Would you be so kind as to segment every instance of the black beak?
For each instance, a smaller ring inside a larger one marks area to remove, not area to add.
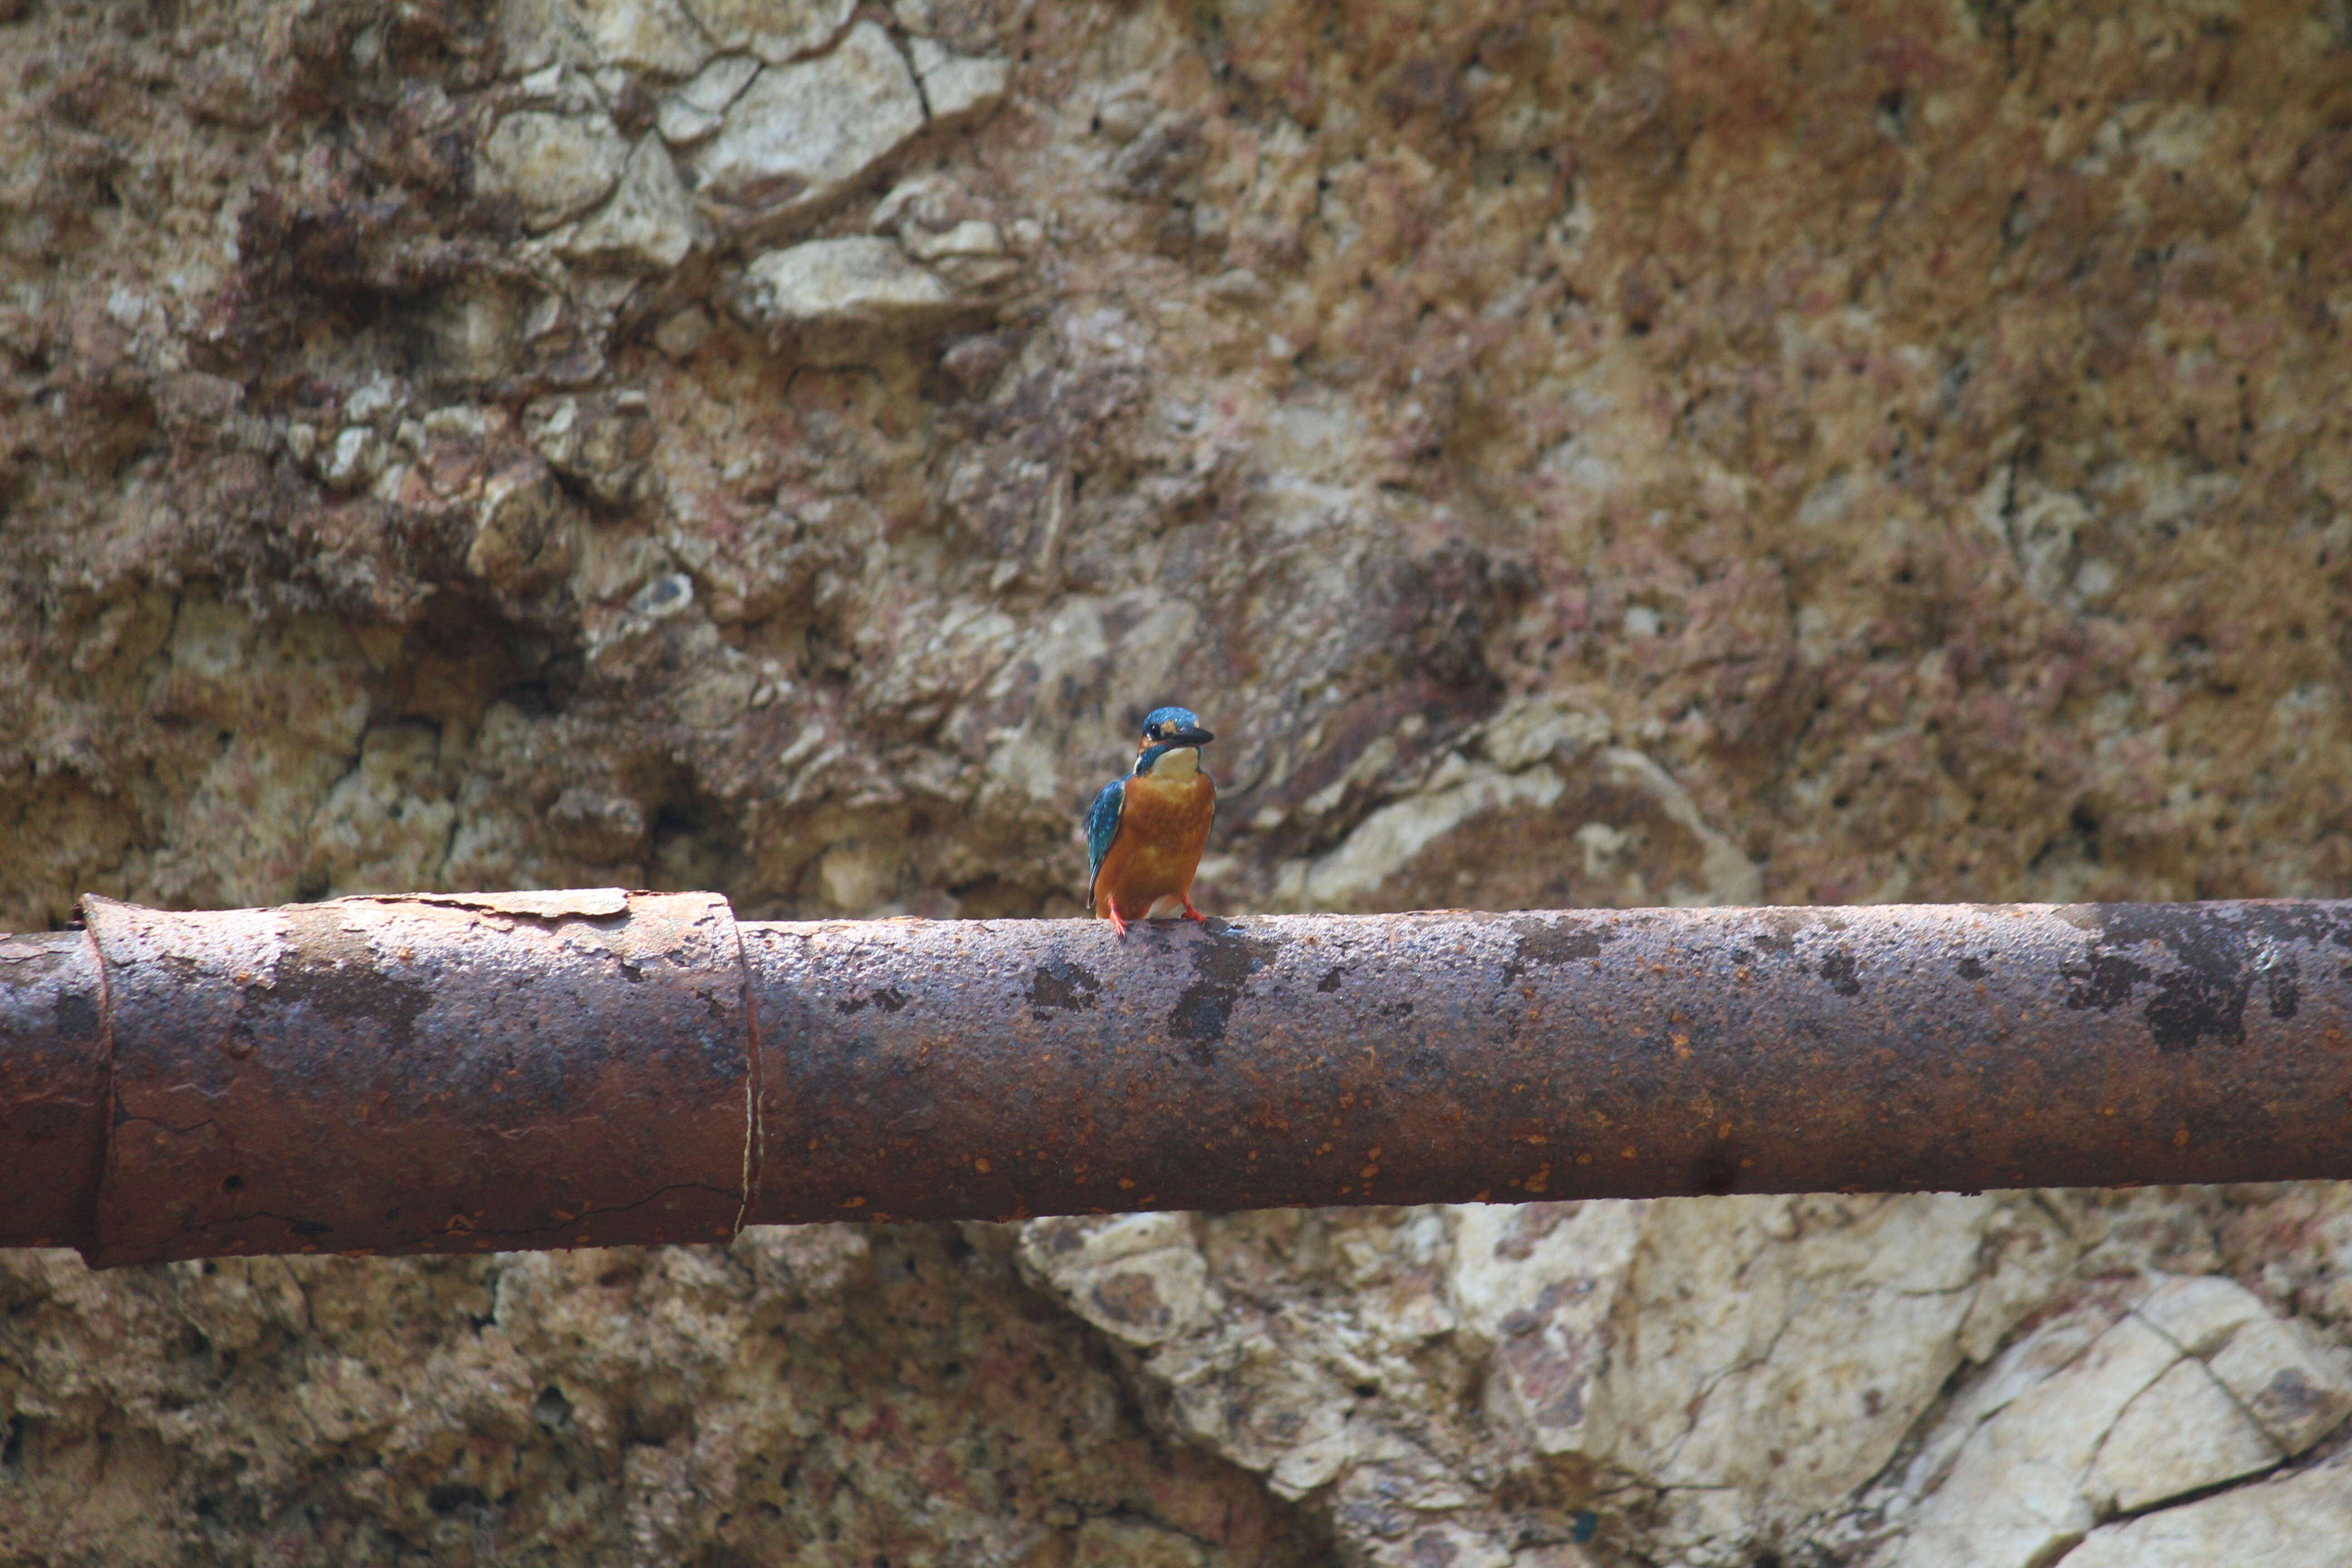
[[[1198,746],[1213,741],[1214,737],[1213,733],[1203,729],[1194,728],[1184,728],[1167,734],[1160,743],[1181,746]]]

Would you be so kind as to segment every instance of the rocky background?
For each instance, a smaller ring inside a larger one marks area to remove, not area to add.
[[[1186,700],[1213,726],[1224,806],[1201,891],[1212,910],[2193,898],[2352,893],[2352,9],[2320,4],[1317,4],[914,0],[0,0],[0,930],[56,926],[82,890],[180,907],[252,905],[368,890],[618,884],[721,889],[745,917],[1078,913],[1081,810],[1151,704]],[[1401,1568],[2157,1568],[2231,1561],[2343,1568],[2352,1527],[2352,1186],[2207,1192],[1725,1200],[749,1232],[733,1248],[413,1261],[255,1260],[89,1274],[69,1254],[0,1254],[0,1558],[11,1563],[1394,1564]]]

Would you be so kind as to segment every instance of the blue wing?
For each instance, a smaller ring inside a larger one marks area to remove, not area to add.
[[[1117,835],[1123,804],[1123,788],[1126,781],[1123,777],[1113,781],[1101,791],[1089,809],[1086,822],[1089,860],[1089,908],[1093,905],[1093,884]]]

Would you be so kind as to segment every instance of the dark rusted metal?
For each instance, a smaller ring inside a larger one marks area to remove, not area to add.
[[[114,1056],[114,1109],[89,1254],[98,1264],[239,1253],[465,1251],[728,1238],[740,1222],[747,1183],[751,1041],[734,921],[719,897],[583,892],[351,900],[266,910],[178,915],[87,899],[83,910],[107,968]]]
[[[0,1245],[70,1246],[91,1234],[100,1163],[107,1139],[108,1053],[103,1020],[103,979],[97,951],[86,932],[0,935]]]
[[[1962,1189],[2352,1177],[2352,905],[2279,902],[2166,906],[1707,910],[1277,919],[1139,930],[1122,945],[1102,922],[855,923],[743,928],[765,1048],[767,1155],[754,1219],[996,1216],[1084,1211],[1843,1190]]]
[[[0,939],[0,1154],[31,1158],[41,1194],[7,1184],[0,1246],[68,1239],[102,1262],[268,1250],[453,1250],[716,1238],[748,1221],[985,1217],[1088,1211],[1829,1190],[1916,1190],[2352,1177],[2352,903],[1791,909],[1286,918],[1139,928],[1122,942],[1100,921],[735,923],[715,896],[600,893],[350,900],[278,910],[173,916],[89,900],[107,1003],[91,1040],[100,971],[80,938]],[[90,1114],[110,1060],[111,1131]]]

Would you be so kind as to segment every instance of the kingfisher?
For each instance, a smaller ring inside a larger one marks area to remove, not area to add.
[[[1108,784],[1095,799],[1086,821],[1089,857],[1089,908],[1110,921],[1122,939],[1130,919],[1203,918],[1188,896],[1215,815],[1215,785],[1202,765],[1202,747],[1215,738],[1190,710],[1172,706],[1156,709],[1145,720],[1133,771]]]

